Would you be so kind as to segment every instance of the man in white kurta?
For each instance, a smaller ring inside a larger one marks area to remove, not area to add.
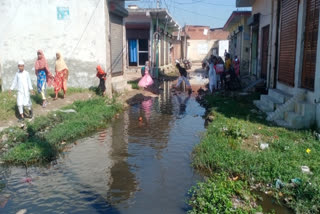
[[[30,97],[30,93],[33,89],[31,82],[30,76],[28,72],[24,70],[24,62],[20,61],[18,64],[18,72],[16,73],[10,89],[10,91],[16,89],[17,89],[17,104],[19,112],[21,116],[20,120],[24,119],[23,111],[23,107],[27,107],[29,109],[30,117],[32,117],[32,111],[31,109],[32,105]]]

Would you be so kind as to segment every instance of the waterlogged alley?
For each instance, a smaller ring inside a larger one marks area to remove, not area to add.
[[[204,129],[204,121],[202,117],[206,111],[195,101],[195,97],[184,92],[170,92],[170,83],[165,82],[164,89],[158,98],[144,97],[143,101],[132,106],[115,120],[110,127],[82,140],[77,141],[75,145],[66,148],[63,154],[55,161],[48,165],[39,167],[2,167],[1,172],[0,213],[15,213],[23,209],[29,213],[185,213],[188,209],[186,202],[188,191],[201,178],[191,166],[191,153],[193,148],[200,140],[200,136]]]

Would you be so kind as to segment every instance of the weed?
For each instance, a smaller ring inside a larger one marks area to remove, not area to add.
[[[205,182],[201,182],[191,189],[191,199],[189,200],[189,204],[193,209],[188,212],[190,214],[202,214],[209,213],[213,214],[228,213],[237,213],[241,214],[254,213],[261,211],[261,208],[256,205],[254,196],[250,194],[249,185],[245,182],[238,180],[239,181],[234,181],[228,178],[227,174],[217,174]]]
[[[245,97],[227,97],[215,96],[217,97],[208,97],[211,108],[214,108],[213,113],[216,117],[208,127],[206,136],[202,139],[201,143],[195,147],[194,152],[193,165],[197,168],[204,169],[214,176],[214,173],[225,172],[228,174],[236,174],[246,179],[252,187],[257,184],[263,189],[273,192],[273,196],[287,203],[287,205],[298,213],[320,213],[320,175],[320,145],[311,130],[289,130],[284,128],[272,126],[262,119],[258,117],[259,114],[251,103],[253,96]],[[306,174],[301,171],[301,166],[308,166],[313,174]],[[275,181],[279,179],[285,184],[281,189],[276,188]],[[263,150],[259,147],[261,143],[269,143],[269,148]],[[301,180],[301,184],[292,184],[292,179],[297,178]]]
[[[138,82],[138,80],[133,80],[135,81],[128,81],[128,84],[131,84],[132,89],[139,89]]]
[[[27,124],[27,129],[9,128],[0,133],[0,137],[6,135],[6,142],[1,142],[0,146],[12,141],[12,135],[16,135],[16,140],[20,144],[16,144],[5,153],[2,158],[5,162],[20,164],[28,164],[38,162],[46,162],[55,158],[63,144],[60,143],[64,141],[70,143],[99,129],[107,126],[107,122],[111,120],[114,115],[121,110],[121,105],[117,103],[115,99],[110,100],[101,97],[97,97],[84,101],[77,101],[70,105],[63,108],[64,109],[74,109],[77,113],[67,113],[59,111],[49,113],[47,116],[38,117],[32,122]]]
[[[10,95],[8,91],[4,91],[6,92],[0,92],[0,120],[5,120],[14,115],[19,115],[17,110],[16,103],[16,95],[13,91]],[[88,89],[76,88],[71,88],[73,87],[69,88],[67,94],[80,93],[82,93],[88,91]],[[42,104],[42,99],[40,94],[36,93],[35,95],[31,95],[31,99],[33,103],[40,104]],[[51,97],[55,97],[54,89],[50,88],[47,90],[47,94]],[[60,93],[59,97],[62,97],[62,94]]]

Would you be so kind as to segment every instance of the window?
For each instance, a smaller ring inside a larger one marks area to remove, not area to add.
[[[130,39],[129,41],[128,39],[129,53],[129,66],[141,66],[145,65],[145,62],[148,61],[149,55],[149,43],[148,39]]]

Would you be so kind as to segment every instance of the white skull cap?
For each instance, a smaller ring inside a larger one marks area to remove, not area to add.
[[[24,61],[20,60],[18,63],[18,65],[24,65]]]

